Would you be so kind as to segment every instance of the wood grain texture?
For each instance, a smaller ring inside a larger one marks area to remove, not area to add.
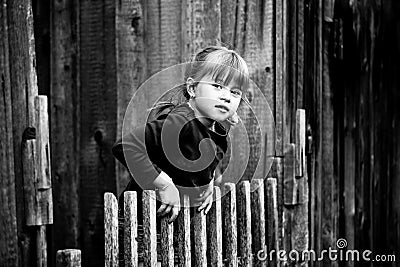
[[[83,266],[100,266],[104,260],[98,256],[100,251],[104,251],[102,244],[103,237],[101,232],[96,230],[102,228],[103,212],[103,206],[102,195],[105,190],[112,192],[116,192],[115,165],[115,159],[111,153],[111,148],[115,141],[116,136],[117,100],[116,75],[116,67],[115,56],[116,52],[115,39],[115,1],[107,0],[95,2],[87,0],[79,2],[80,26],[79,30],[80,60],[80,105],[81,117],[79,135],[80,133],[80,152],[79,162],[80,184],[79,193],[80,197],[81,231],[81,245],[85,248],[83,252]]]
[[[305,171],[306,171],[306,163],[305,165],[306,157],[305,153],[306,137],[306,123],[305,110],[303,109],[297,109],[296,112],[296,128],[295,132],[296,156],[295,177],[301,177],[303,176]]]
[[[81,265],[81,250],[77,249],[64,249],[66,250],[61,250],[57,251],[56,258],[56,267],[80,267]]]
[[[267,178],[265,183],[266,195],[266,223],[267,221],[266,230],[266,244],[269,252],[273,249],[278,252],[282,247],[280,243],[281,241],[281,237],[282,225],[281,220],[278,213],[278,195],[277,178],[272,178]],[[280,260],[276,255],[271,259],[271,266],[279,266]]]
[[[143,193],[143,261],[143,266],[148,267],[152,267],[156,266],[157,262],[157,244],[156,213],[156,196],[155,191],[151,190],[144,190]]]
[[[298,182],[296,178],[295,177],[295,148],[296,150],[295,144],[288,144],[285,149],[285,156],[283,161],[284,163],[284,186],[283,190],[284,198],[284,204],[287,205],[293,205],[298,203]]]
[[[264,192],[264,179],[253,179],[250,184],[251,198],[251,225],[252,233],[251,231],[252,239],[252,250],[253,254],[257,255],[258,251],[265,249],[266,241],[266,224],[268,217],[266,216],[265,203],[267,203]],[[268,262],[258,260],[255,256],[254,261],[254,266],[266,266]]]
[[[182,201],[182,205],[181,210],[177,218],[175,223],[175,227],[176,231],[173,232],[175,233],[176,247],[175,245],[176,250],[175,252],[177,256],[177,265],[181,267],[191,266],[191,240],[190,235],[191,237],[190,228],[190,203],[188,195],[184,195]]]
[[[173,240],[174,234],[173,229],[174,225],[170,223],[168,223],[169,219],[169,217],[165,216],[161,219],[161,252],[160,250],[161,256],[161,266],[174,266],[174,245]]]
[[[191,220],[191,231],[193,252],[194,254],[192,260],[193,266],[198,267],[203,267],[207,266],[207,235],[206,220],[206,216],[203,211],[199,212],[196,209]]]
[[[124,194],[124,221],[125,219],[124,226],[124,261],[126,266],[138,266],[138,222],[137,218],[138,214],[138,207],[137,192],[133,191],[125,191]]]
[[[285,47],[283,43],[283,11],[282,0],[277,0],[275,3],[275,11],[274,9],[275,17],[275,69],[275,109],[276,137],[276,156],[283,156],[284,149],[283,144],[283,130],[284,92],[284,72],[285,66],[283,60],[283,51]]]
[[[118,266],[118,255],[119,251],[118,244],[118,205],[116,197],[111,193],[105,193],[104,196],[104,238],[105,260],[105,267],[114,267]]]
[[[238,249],[239,266],[252,266],[253,262],[252,255],[252,247],[251,224],[252,221],[251,214],[250,184],[249,181],[243,181],[238,184],[237,195],[237,214],[238,224],[237,222],[238,230],[238,239],[239,245],[238,244],[239,251]]]
[[[236,188],[235,184],[231,183],[225,183],[223,186],[223,194],[224,196],[222,200],[223,224],[223,239],[224,257],[224,261],[226,266],[238,266],[238,250],[237,222],[237,213],[236,192]]]
[[[79,57],[79,7],[76,0],[64,0],[62,1],[50,1],[50,19],[49,23],[50,47],[52,52],[49,56],[49,94],[48,98],[49,104],[49,113],[51,137],[50,141],[53,200],[54,214],[54,229],[64,229],[52,236],[53,264],[56,251],[66,248],[74,248],[79,247],[80,225],[81,214],[79,210],[79,194],[80,186],[79,159],[81,145],[80,127],[81,129]],[[38,57],[38,63],[45,64],[40,62]]]
[[[138,88],[145,78],[146,67],[146,63],[144,55],[144,20],[143,7],[139,0],[123,0],[116,3],[116,16],[115,20],[116,34],[116,53],[117,97],[118,112],[116,138],[121,138],[122,134],[122,126],[125,118],[125,123],[134,125],[138,123],[135,118],[143,115],[141,114],[134,114],[124,117],[126,110],[131,99]],[[116,164],[117,189],[117,193],[120,194],[130,180],[130,175],[128,170],[121,164]]]
[[[221,267],[223,266],[223,262],[222,234],[223,234],[222,229],[222,219],[221,196],[221,192],[220,187],[214,186],[213,197],[213,205],[209,211],[206,217],[207,231],[207,256],[208,262],[206,263],[210,266],[214,266]]]

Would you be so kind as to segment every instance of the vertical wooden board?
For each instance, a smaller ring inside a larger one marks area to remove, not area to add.
[[[252,241],[252,251],[255,256],[261,250],[265,249],[266,241],[266,224],[267,218],[265,210],[265,205],[266,201],[264,191],[264,179],[253,179],[250,184],[251,198],[251,207]],[[254,266],[266,266],[267,261],[262,261],[257,258],[254,258]]]
[[[151,190],[144,190],[143,193],[143,256],[144,260],[143,265],[145,267],[151,267],[156,266],[157,262],[157,240],[156,233],[157,235],[156,222],[156,196],[155,191]]]
[[[118,246],[118,205],[116,197],[111,193],[105,193],[104,196],[104,238],[105,260],[105,267],[118,267],[118,255],[119,251]]]
[[[36,244],[36,260],[37,266],[45,267],[48,266],[48,254],[47,252],[48,250],[46,225],[41,225],[37,227]]]
[[[13,131],[12,104],[10,72],[10,64],[14,63],[9,61],[9,49],[7,7],[6,0],[0,1],[0,36],[2,36],[0,43],[0,75],[2,78],[0,85],[0,108],[3,112],[0,112],[0,186],[2,189],[0,192],[0,223],[0,250],[0,257],[5,265],[10,266],[18,266],[20,263],[18,259],[18,242],[16,200],[16,178],[14,170],[14,148]]]
[[[284,96],[284,70],[285,66],[283,60],[283,52],[284,48],[283,41],[283,0],[277,0],[275,3],[275,53],[275,110],[276,136],[275,135],[276,142],[276,156],[283,156],[283,114],[284,108],[283,104]]]
[[[191,234],[193,242],[192,245],[194,254],[192,260],[192,265],[196,267],[203,267],[207,266],[207,243],[206,216],[203,211],[199,212],[196,209],[191,220]]]
[[[50,33],[51,37],[50,42],[51,51],[50,56],[50,85],[49,104],[51,137],[50,142],[51,156],[51,175],[54,179],[52,180],[54,216],[54,229],[62,229],[64,230],[52,235],[52,248],[54,252],[67,247],[79,247],[78,239],[80,235],[79,231],[80,225],[79,197],[78,192],[80,185],[79,163],[80,147],[80,111],[79,70],[79,42],[78,29],[79,7],[75,1],[66,0],[64,1],[50,1]]]
[[[278,182],[277,178],[271,178],[273,177],[267,179],[265,184],[266,200],[266,232],[266,245],[270,252],[273,248],[276,252],[283,248],[280,244],[280,240],[281,236],[280,230],[282,230],[281,225],[281,221],[279,217],[278,210],[278,191],[277,182]],[[280,259],[275,256],[278,254],[275,254],[270,263],[271,266],[279,266]]]
[[[296,100],[296,107],[303,109],[305,108],[304,101],[304,73],[305,67],[304,69],[305,59],[305,24],[305,10],[304,12],[305,1],[301,0],[302,1],[296,1],[297,3],[297,58],[297,81],[296,88],[297,93]]]
[[[161,266],[174,266],[174,257],[173,236],[173,224],[169,223],[169,217],[165,216],[161,219],[161,241],[160,239],[161,245],[161,252],[160,250],[161,256]]]
[[[84,249],[83,266],[97,266],[102,264],[103,259],[97,255],[105,248],[100,244],[103,237],[101,232],[96,229],[101,229],[103,214],[101,196],[105,189],[112,192],[116,192],[115,169],[115,159],[110,152],[116,136],[117,98],[115,63],[115,1],[107,0],[95,2],[87,0],[79,2],[80,24],[79,33],[80,55],[80,102],[81,110],[80,132],[80,160],[79,164],[80,180],[80,211],[82,225],[81,244]]]
[[[175,227],[176,231],[174,231],[176,244],[175,247],[176,249],[177,265],[181,267],[191,266],[191,253],[190,222],[190,204],[188,195],[184,195],[182,201],[182,205],[181,210],[177,218],[175,223]]]
[[[237,218],[236,189],[235,184],[231,183],[225,183],[223,187],[223,194],[224,196],[222,200],[223,222],[223,245],[224,251],[223,251],[225,266],[238,266],[238,258],[237,248],[238,244],[237,235]]]
[[[292,131],[291,122],[291,114],[293,111],[289,101],[291,101],[289,82],[290,78],[289,67],[290,61],[289,31],[289,2],[288,0],[283,0],[282,7],[282,67],[283,65],[282,72],[282,106],[282,135],[283,141],[282,145],[285,150],[285,146],[291,142],[291,129]]]
[[[138,234],[138,225],[137,214],[138,210],[137,192],[133,191],[124,192],[124,253],[124,258],[125,266],[138,266],[138,240],[137,242]]]
[[[237,51],[238,51],[242,56],[245,50],[244,46],[245,48],[246,20],[246,1],[244,0],[238,0],[236,3],[236,17],[234,37],[234,46]]]
[[[57,251],[56,258],[56,267],[80,267],[81,265],[81,251],[78,249],[63,249],[65,250],[61,250]]]
[[[295,137],[295,120],[297,96],[297,1],[286,1],[287,7],[287,19],[286,17],[287,29],[287,62],[288,66],[287,73],[287,84],[286,105],[287,103],[286,114],[287,118],[286,125],[287,129],[289,132],[289,139],[293,144]]]
[[[36,192],[39,204],[38,215],[36,225],[53,224],[53,200],[52,196],[51,173],[50,149],[48,112],[47,97],[45,96],[35,96],[35,102],[36,130],[37,150],[36,157],[37,179]]]
[[[295,177],[295,144],[287,144],[285,150],[285,156],[283,161],[284,163],[284,186],[283,190],[284,198],[284,204],[287,205],[292,205],[297,204],[298,200],[297,196],[298,186],[298,182]]]
[[[182,49],[181,46],[182,42],[181,35],[181,29],[182,25],[181,21],[182,13],[182,1],[175,0],[160,1],[160,49],[159,53],[161,54],[161,67],[164,68],[169,67],[175,64],[180,63],[181,59],[181,53]]]
[[[161,46],[160,33],[160,2],[156,0],[151,0],[142,2],[143,3],[144,27],[143,29],[146,34],[144,36],[144,48],[146,67],[145,78],[149,77],[153,74],[160,70],[162,61],[160,51]]]
[[[225,45],[230,48],[234,48],[235,28],[235,24],[237,21],[236,19],[237,1],[231,0],[227,0],[223,1],[221,0],[221,42]]]
[[[26,210],[25,215],[25,221],[27,225],[37,225],[38,220],[37,215],[39,214],[38,207],[39,209],[36,193],[37,189],[35,185],[37,184],[37,167],[36,161],[37,157],[36,155],[37,151],[36,144],[36,139],[32,139],[22,142],[22,158],[24,193],[24,202]]]
[[[189,59],[191,55],[208,45],[216,45],[217,41],[221,40],[221,0],[213,1],[206,1],[194,0],[192,1],[186,0],[183,5],[184,13],[182,23],[183,29],[188,29],[184,32],[183,39],[183,43],[184,51],[182,55],[182,59]]]
[[[237,205],[238,211],[237,215],[238,223],[238,232],[239,252],[238,250],[239,264],[241,266],[252,266],[252,247],[251,224],[251,209],[250,202],[251,204],[250,193],[250,185],[249,181],[243,181],[238,184],[237,195]]]
[[[306,125],[305,118],[305,110],[303,109],[297,109],[296,114],[296,124],[295,131],[296,131],[295,135],[296,153],[296,154],[295,176],[300,177],[304,176],[303,175],[306,170],[306,166],[305,162],[306,158],[305,153],[305,146],[306,142],[305,138],[306,134],[306,128],[305,130]]]
[[[21,266],[28,266],[31,262],[35,254],[34,246],[35,230],[27,228],[23,222],[24,214],[24,209],[23,190],[17,190],[23,187],[21,151],[22,135],[26,127],[35,125],[34,116],[33,99],[37,94],[37,86],[31,83],[33,75],[32,70],[31,65],[34,61],[32,49],[30,51],[30,40],[33,30],[28,28],[33,25],[27,21],[32,20],[31,1],[19,0],[17,1],[8,1],[3,3],[3,7],[7,14],[3,19],[4,26],[8,27],[6,35],[8,39],[8,56],[10,61],[8,66],[10,86],[12,92],[11,96],[12,110],[12,129],[10,128],[13,134],[13,149],[16,153],[13,154],[14,159],[14,181],[8,181],[13,184],[14,182],[15,193],[9,193],[14,198],[11,202],[11,205],[15,199],[16,208],[15,218],[11,220],[16,220],[17,232],[18,240],[24,240],[24,242],[18,242],[19,252],[18,264]],[[12,226],[12,223],[8,225]]]
[[[222,221],[221,198],[221,192],[219,187],[215,186],[213,194],[213,205],[209,211],[207,215],[207,247],[207,256],[208,262],[207,262],[209,266],[216,266],[221,267],[223,266],[222,243]]]
[[[124,121],[124,116],[129,103],[134,93],[142,82],[143,82],[146,68],[144,57],[144,17],[142,5],[139,0],[132,1],[130,0],[122,0],[116,4],[116,52],[117,98],[118,112],[117,127],[117,139],[121,138],[122,134],[122,125]],[[129,171],[121,164],[116,164],[117,190],[118,193],[122,192],[130,179]],[[125,123],[134,125],[135,121],[135,117],[144,116],[141,114],[131,114],[132,122],[127,115]]]

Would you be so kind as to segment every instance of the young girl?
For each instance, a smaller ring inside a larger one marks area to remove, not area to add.
[[[115,157],[128,168],[133,176],[125,191],[140,191],[144,189],[155,189],[157,193],[157,199],[161,202],[157,212],[158,216],[170,215],[169,222],[174,221],[179,213],[182,194],[190,195],[191,205],[198,207],[198,211],[207,213],[212,206],[215,169],[226,153],[228,146],[228,128],[238,122],[237,110],[248,85],[248,68],[243,58],[234,51],[221,46],[209,46],[198,52],[192,59],[186,70],[183,85],[179,89],[184,98],[182,103],[174,104],[170,103],[157,105],[154,111],[155,119],[147,122],[145,126],[136,129],[116,142],[112,150]]]

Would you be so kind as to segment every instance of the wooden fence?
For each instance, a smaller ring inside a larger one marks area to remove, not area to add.
[[[160,232],[157,233],[156,220],[156,193],[152,190],[145,190],[142,197],[143,223],[138,232],[137,210],[138,212],[137,192],[124,192],[124,256],[125,266],[138,266],[138,262],[143,262],[144,266],[156,266],[158,260],[164,266],[238,266],[268,266],[265,258],[266,245],[270,245],[269,249],[278,251],[279,247],[277,193],[277,178],[269,178],[265,180],[257,179],[250,182],[245,180],[237,185],[230,183],[226,183],[220,187],[214,186],[214,203],[207,216],[202,212],[193,211],[191,216],[188,196],[184,196],[181,210],[174,224],[168,224],[168,217],[160,218]],[[105,193],[104,197],[105,251],[106,266],[118,266],[118,206],[116,197],[111,193]],[[278,260],[274,256],[272,261]]]

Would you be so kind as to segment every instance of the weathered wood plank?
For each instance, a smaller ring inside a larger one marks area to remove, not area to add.
[[[118,248],[118,205],[116,197],[111,193],[105,193],[104,196],[104,235],[105,244],[104,242],[105,256],[105,267],[116,267],[119,265],[118,258],[119,249]]]
[[[124,116],[129,103],[134,93],[145,78],[144,75],[146,67],[144,57],[144,17],[142,5],[139,0],[124,0],[116,2],[116,63],[117,69],[116,73],[117,77],[117,98],[118,113],[116,138],[119,139],[122,135],[122,127],[124,120]],[[130,179],[129,171],[121,164],[116,165],[117,189],[117,193],[120,194]],[[131,117],[126,116],[126,123],[129,125],[136,125],[135,117],[144,116],[141,114],[132,114]],[[133,121],[127,120],[132,117]]]
[[[137,242],[138,234],[138,225],[137,216],[138,210],[137,192],[133,191],[124,192],[124,258],[125,266],[138,266],[138,240]]]
[[[237,215],[238,223],[238,233],[239,251],[238,255],[239,259],[239,266],[252,266],[252,250],[251,221],[251,212],[250,185],[249,181],[243,181],[238,184],[237,195],[237,205],[238,211]]]
[[[296,1],[297,5],[297,42],[296,40],[297,46],[297,82],[296,86],[297,88],[296,93],[297,91],[296,102],[296,107],[304,109],[305,107],[304,102],[304,77],[305,51],[305,18],[304,9],[305,1]]]
[[[283,144],[283,125],[284,97],[284,73],[285,67],[283,59],[283,51],[285,47],[283,43],[283,4],[282,0],[277,0],[275,3],[275,100],[275,113],[276,133],[275,137],[276,141],[276,156],[283,156],[284,149]]]
[[[79,197],[78,192],[80,188],[79,159],[81,145],[80,128],[81,117],[80,112],[80,98],[79,59],[79,7],[76,0],[50,1],[50,39],[49,70],[51,74],[49,78],[49,98],[50,125],[51,137],[50,143],[51,155],[51,161],[53,197],[54,215],[54,229],[64,229],[52,237],[52,250],[56,251],[69,247],[79,247],[80,229],[80,223],[81,214],[79,210]]]
[[[177,266],[182,267],[191,266],[191,249],[190,226],[190,204],[188,195],[184,195],[182,201],[181,206],[181,210],[177,218],[175,223],[176,231],[174,231],[176,243],[176,250],[175,252],[177,256]]]
[[[0,206],[2,207],[0,210],[0,237],[0,257],[3,263],[9,266],[18,266],[20,263],[18,259],[18,241],[17,222],[16,217],[17,213],[16,208],[16,178],[14,170],[14,158],[13,121],[12,110],[13,105],[11,91],[10,64],[14,63],[9,61],[9,46],[8,29],[7,6],[7,1],[3,0],[0,3],[0,36],[2,36],[0,43],[0,77],[2,77],[2,81],[0,84],[0,108],[3,112],[0,112],[0,186]]]
[[[295,144],[288,144],[285,149],[284,166],[284,186],[283,190],[284,196],[284,204],[287,205],[293,205],[298,203],[298,182],[295,177]]]
[[[47,249],[48,251],[47,240],[47,232],[46,225],[41,225],[37,227],[36,232],[37,233],[36,238],[36,253],[37,259],[36,257],[37,266],[43,267],[47,267],[48,265],[48,256]]]
[[[282,247],[280,245],[281,231],[281,221],[278,214],[278,195],[277,178],[267,178],[265,185],[266,193],[266,216],[267,226],[266,231],[267,237],[266,244],[269,252],[273,249],[278,252]],[[279,266],[280,259],[276,257],[276,253],[271,260],[268,256],[268,259],[272,261],[270,262],[271,266]]]
[[[301,177],[303,176],[305,171],[306,171],[306,165],[305,163],[306,159],[305,150],[306,128],[305,130],[306,125],[305,110],[303,109],[297,109],[296,114],[296,132],[295,136],[296,154],[295,177]]]
[[[143,254],[143,261],[144,259],[143,266],[146,267],[151,267],[156,266],[157,262],[157,238],[156,233],[157,235],[156,222],[156,195],[154,190],[144,190],[143,193]]]
[[[231,183],[226,183],[223,187],[223,194],[224,196],[222,201],[223,221],[223,242],[225,259],[224,260],[226,266],[238,266],[237,241],[237,215],[236,192],[236,188],[235,184]]]
[[[223,265],[223,257],[222,253],[223,249],[222,244],[222,221],[221,198],[221,191],[219,187],[215,186],[213,194],[213,205],[209,211],[207,215],[207,247],[207,257],[209,266],[213,266],[222,267]]]
[[[36,225],[53,224],[53,204],[51,180],[51,167],[49,131],[48,113],[47,96],[36,96],[35,100],[36,132],[36,150],[37,148],[36,157],[37,157],[35,161],[37,170],[37,176],[36,193],[39,206],[35,224]]]
[[[64,249],[66,250],[61,250],[57,251],[56,258],[56,267],[80,267],[81,265],[81,250],[75,249]]]
[[[194,253],[192,261],[193,266],[200,267],[207,266],[207,243],[206,216],[203,211],[199,212],[196,209],[191,220],[192,223],[191,228],[191,233],[193,237],[193,247],[194,247],[193,251]]]
[[[235,25],[237,21],[236,17],[236,13],[237,1],[235,0],[224,0],[226,1],[221,1],[221,40],[223,44],[230,48],[234,48],[235,34]]]
[[[161,220],[161,238],[160,243],[161,241],[161,252],[160,250],[161,256],[161,266],[174,266],[174,254],[173,239],[174,235],[173,230],[174,225],[168,222],[169,221],[169,217],[168,216],[164,216]]]
[[[264,179],[253,179],[250,184],[251,198],[251,207],[252,241],[252,248],[253,254],[257,255],[258,251],[265,249],[266,241],[266,221],[268,221],[266,215],[265,206],[266,200],[264,192]],[[266,266],[267,261],[260,261],[256,258],[254,258],[254,266]]]

